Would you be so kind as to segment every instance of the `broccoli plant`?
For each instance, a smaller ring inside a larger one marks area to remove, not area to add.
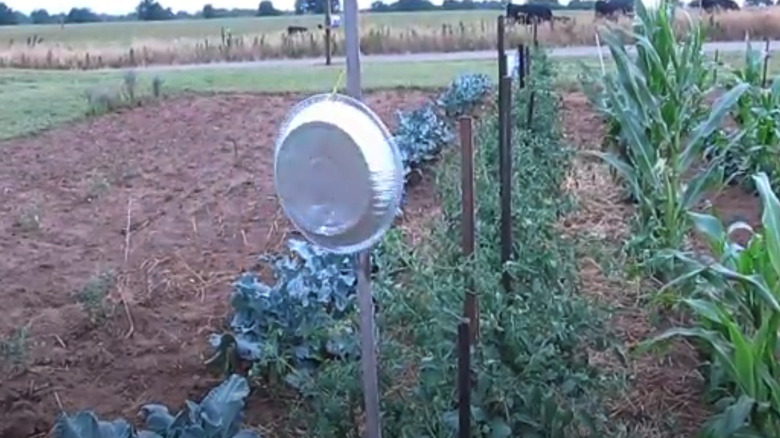
[[[288,244],[293,256],[261,257],[272,266],[276,282],[272,285],[262,283],[254,273],[245,273],[234,283],[231,302],[234,312],[230,325],[231,334],[212,335],[211,342],[216,349],[233,345],[239,358],[253,363],[253,373],[285,377],[294,371],[313,370],[324,359],[356,357],[359,351],[353,319],[356,283],[354,260],[352,256],[333,254],[304,241],[292,239]],[[218,355],[226,353],[218,351]]]
[[[444,111],[449,118],[472,113],[485,99],[490,92],[493,86],[489,77],[484,74],[464,74],[459,76],[451,82],[448,88],[438,99],[437,103]]]
[[[245,378],[237,375],[232,375],[209,392],[200,404],[187,400],[185,409],[172,416],[167,407],[155,404],[149,404],[142,407],[140,413],[148,430],[137,430],[124,419],[118,419],[111,422],[102,421],[91,411],[82,411],[72,416],[62,413],[55,423],[52,434],[54,438],[239,438],[261,438],[254,431],[239,429],[243,418],[244,400],[249,394],[249,386]]]
[[[421,108],[408,112],[397,112],[398,126],[395,136],[395,140],[401,152],[406,175],[425,162],[435,159],[441,151],[444,146],[453,140],[453,133],[447,124],[437,113],[434,105],[429,104]]]

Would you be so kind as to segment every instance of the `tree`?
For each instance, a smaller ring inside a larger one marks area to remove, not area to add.
[[[435,10],[436,6],[432,4],[429,0],[399,0],[391,6],[394,10],[399,11],[426,11]]]
[[[257,15],[260,16],[277,16],[281,14],[281,11],[277,10],[274,6],[271,0],[262,0],[259,5]]]
[[[45,24],[54,23],[55,19],[50,15],[46,9],[37,9],[31,12],[30,18],[33,24]]]
[[[9,7],[4,3],[0,2],[0,26],[5,25],[15,25],[19,23],[19,18],[14,10]]]
[[[211,4],[207,4],[203,6],[202,14],[204,19],[209,19],[216,18],[216,14],[214,8]]]
[[[146,21],[151,21],[166,20],[174,18],[174,15],[170,8],[163,8],[160,3],[153,0],[141,0],[141,1],[136,8],[136,14],[139,20]]]
[[[375,12],[387,12],[392,11],[391,7],[387,4],[379,0],[376,0],[371,4],[370,11]],[[451,1],[449,0],[445,0],[445,2],[447,1]]]
[[[295,0],[295,14],[302,14],[309,13],[318,14],[324,14],[327,5],[326,0]],[[331,13],[339,13],[340,9],[340,4],[339,0],[331,0]]]
[[[91,9],[87,8],[72,8],[69,12],[65,18],[65,23],[82,23],[97,22],[101,20],[98,15],[94,13]]]

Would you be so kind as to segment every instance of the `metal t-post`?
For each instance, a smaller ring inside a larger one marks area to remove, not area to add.
[[[374,307],[370,281],[370,248],[359,253],[357,257],[357,288],[360,312],[361,354],[364,400],[366,416],[366,432],[367,438],[381,438],[381,430],[379,408],[378,370],[376,344],[374,333]],[[347,93],[355,99],[362,100],[358,13],[357,0],[343,0],[344,16],[345,44],[347,76]]]

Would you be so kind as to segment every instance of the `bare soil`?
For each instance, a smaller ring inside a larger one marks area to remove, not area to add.
[[[183,97],[53,130],[37,136],[0,143],[0,309],[0,353],[0,437],[23,437],[47,434],[58,412],[91,408],[104,417],[134,418],[141,404],[157,402],[178,410],[187,398],[198,400],[219,380],[202,363],[212,354],[207,342],[209,334],[219,332],[228,312],[229,283],[243,270],[253,268],[259,253],[281,250],[291,229],[274,196],[272,177],[273,144],[279,122],[302,95],[235,95]],[[396,90],[367,93],[364,100],[392,127],[396,110],[415,108],[432,95],[426,91]],[[411,189],[407,216],[425,215],[430,204],[430,179]],[[249,401],[249,418],[256,424],[272,420],[276,410],[259,389]],[[26,327],[25,342],[15,335]],[[100,297],[102,292],[109,294],[104,305]]]
[[[565,232],[595,244],[585,248],[579,259],[580,278],[583,286],[583,293],[595,301],[609,306],[614,311],[608,325],[622,343],[627,353],[639,343],[660,332],[661,327],[681,322],[660,319],[641,298],[658,286],[645,281],[629,280],[620,272],[610,272],[610,265],[620,266],[616,252],[630,235],[629,222],[634,208],[624,201],[624,194],[616,184],[605,163],[580,156],[575,162],[567,185],[577,199],[579,208],[575,214],[565,219],[561,225]],[[592,352],[591,361],[604,369],[625,375],[629,386],[626,392],[609,401],[611,418],[629,426],[628,435],[640,438],[686,438],[694,436],[709,412],[703,401],[703,379],[698,370],[699,360],[696,350],[688,343],[680,341],[673,344],[668,351],[633,356],[629,353],[624,362],[612,354]],[[604,122],[581,93],[572,93],[564,97],[563,124],[569,143],[579,151],[599,150],[605,133]],[[732,208],[730,202],[723,202],[722,209]]]

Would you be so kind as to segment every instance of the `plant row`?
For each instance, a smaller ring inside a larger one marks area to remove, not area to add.
[[[636,209],[634,228],[636,234],[627,247],[649,274],[667,283],[661,292],[669,293],[691,313],[690,326],[674,328],[645,343],[645,348],[678,336],[691,337],[703,353],[708,380],[707,397],[715,412],[702,428],[702,437],[761,437],[780,436],[780,372],[777,361],[780,317],[780,203],[772,189],[779,177],[778,141],[780,81],[776,80],[768,90],[762,86],[760,55],[748,46],[745,66],[726,77],[724,88],[717,78],[717,66],[703,54],[704,29],[697,24],[688,36],[677,39],[672,26],[677,14],[675,6],[665,1],[650,12],[637,2],[637,20],[630,35],[637,43],[634,57],[620,41],[620,30],[610,30],[603,35],[618,70],[605,75],[589,92],[610,126],[605,151],[597,154],[607,162],[623,182]],[[730,181],[741,181],[759,193],[763,205],[762,230],[756,231],[744,223],[723,224],[715,215],[701,212],[703,198],[723,188]],[[695,228],[707,249],[698,253],[693,241]],[[748,231],[747,242],[735,240],[735,231]]]
[[[312,370],[327,359],[358,359],[354,300],[356,282],[353,257],[334,255],[303,241],[291,240],[288,245],[292,255],[263,255],[260,260],[271,266],[277,281],[272,285],[263,284],[253,273],[244,273],[233,285],[231,303],[234,313],[230,323],[231,333],[212,336],[211,342],[216,348],[216,354],[207,363],[220,366],[228,378],[206,396],[200,404],[187,401],[185,408],[174,416],[162,405],[150,404],[142,407],[139,414],[144,421],[145,429],[137,430],[127,420],[102,421],[90,410],[58,416],[53,431],[56,438],[164,438],[193,437],[250,438],[258,436],[253,431],[239,430],[245,398],[249,395],[248,379],[232,373],[239,359],[254,363],[249,377],[271,379],[280,377],[295,386],[295,377]],[[407,177],[426,163],[437,158],[443,147],[453,141],[452,129],[443,119],[444,115],[455,116],[474,111],[492,89],[489,79],[483,75],[465,75],[456,79],[438,99],[417,110],[398,113],[398,126],[395,140],[402,154]],[[122,97],[134,102],[135,76],[127,74]]]
[[[400,116],[397,140],[410,170],[437,156],[442,160],[436,171],[442,211],[423,243],[411,248],[399,230],[391,230],[373,253],[373,283],[377,309],[380,389],[384,431],[392,437],[450,437],[457,431],[456,366],[455,338],[467,277],[472,278],[480,300],[480,338],[473,355],[472,437],[542,436],[559,437],[587,430],[593,437],[606,428],[599,403],[610,379],[590,364],[587,351],[608,345],[598,312],[578,296],[573,246],[558,235],[553,225],[573,207],[561,186],[570,164],[571,151],[563,145],[557,119],[559,101],[550,84],[555,73],[544,52],[536,52],[528,87],[513,93],[513,125],[513,234],[518,260],[502,267],[499,257],[499,200],[497,111],[492,100],[480,115],[476,132],[475,178],[476,186],[478,251],[473,259],[464,261],[460,254],[460,182],[459,154],[444,147],[451,142],[453,116],[470,112],[491,89],[484,76],[461,76],[434,104]],[[254,274],[245,274],[236,283],[232,298],[234,313],[230,333],[212,338],[218,350],[214,362],[225,365],[243,359],[252,361],[251,379],[295,389],[303,401],[301,414],[290,417],[307,420],[308,430],[320,437],[359,437],[363,418],[357,338],[358,324],[354,303],[355,281],[353,258],[327,254],[302,241],[289,242],[295,256],[268,258],[276,275],[276,284],[262,284]],[[532,127],[524,124],[530,90],[534,90],[536,115]],[[506,269],[513,279],[513,292],[501,291],[500,278]],[[240,357],[228,356],[235,350]]]

